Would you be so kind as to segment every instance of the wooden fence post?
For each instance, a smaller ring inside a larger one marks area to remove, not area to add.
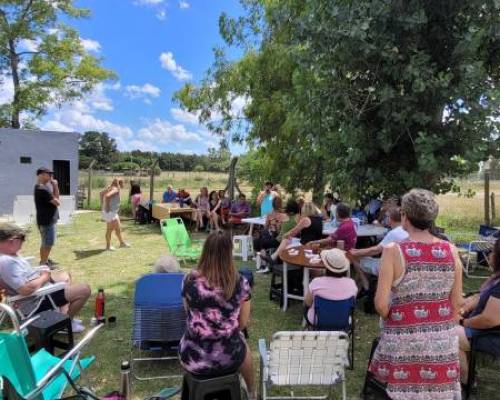
[[[484,221],[487,226],[490,226],[490,221],[491,223],[490,216],[490,173],[488,169],[485,169],[484,174]]]
[[[96,160],[92,160],[89,166],[88,171],[88,189],[87,204],[87,208],[90,208],[91,199],[92,187],[92,170],[94,163],[95,165]]]
[[[493,192],[491,192],[491,197],[490,195],[491,201],[490,200],[491,214],[491,221],[493,224],[496,220],[496,216],[495,201],[495,193]]]

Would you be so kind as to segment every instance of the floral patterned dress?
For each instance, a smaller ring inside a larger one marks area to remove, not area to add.
[[[250,300],[250,288],[246,279],[240,275],[233,296],[229,299],[225,299],[223,293],[220,289],[210,287],[206,279],[195,270],[187,275],[184,281],[182,293],[186,303],[188,312],[186,330],[181,340],[179,351],[181,363],[184,369],[193,374],[209,377],[214,377],[236,372],[243,362],[246,355],[246,343],[240,330],[238,320],[241,307],[241,302]]]
[[[373,356],[369,369],[382,382],[387,382],[387,392],[393,400],[460,400],[461,396],[459,377],[458,346],[458,338],[454,333],[454,322],[450,296],[454,280],[455,269],[454,260],[450,246],[447,242],[439,242],[428,244],[408,240],[398,243],[405,265],[405,271],[401,280],[393,289],[391,304],[388,318],[384,324],[379,344]]]

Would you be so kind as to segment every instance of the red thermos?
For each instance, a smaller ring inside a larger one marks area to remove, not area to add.
[[[105,298],[104,289],[100,288],[96,297],[95,304],[95,315],[96,319],[100,322],[104,319],[105,305]]]

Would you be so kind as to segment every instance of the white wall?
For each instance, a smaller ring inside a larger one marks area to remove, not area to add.
[[[70,160],[70,195],[76,195],[78,183],[78,146],[79,134],[74,132],[53,132],[30,130],[20,130],[0,128],[0,214],[12,214],[13,202],[17,195],[32,195],[36,178],[36,170],[41,167],[53,168],[53,160]],[[20,157],[31,157],[31,164],[21,164]]]

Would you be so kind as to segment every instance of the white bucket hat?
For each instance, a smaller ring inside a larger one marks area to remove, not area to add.
[[[348,271],[350,267],[350,263],[345,254],[347,254],[343,250],[336,248],[333,249],[325,250],[320,253],[321,260],[326,268],[332,272],[337,273],[342,273]]]

